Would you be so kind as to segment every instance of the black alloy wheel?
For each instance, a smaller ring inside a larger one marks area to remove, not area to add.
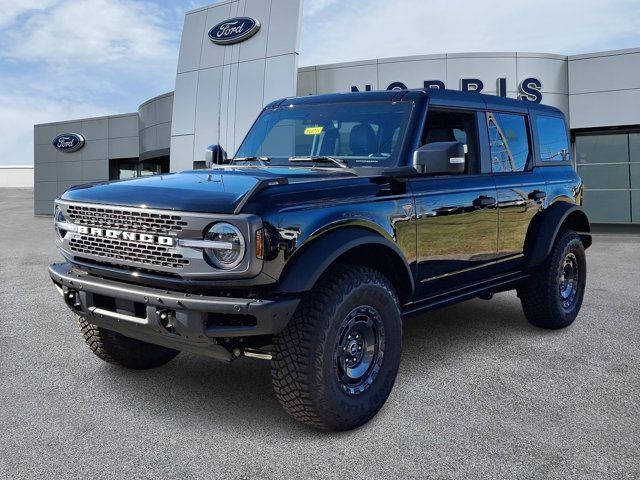
[[[368,305],[355,308],[344,318],[337,334],[334,364],[338,380],[343,390],[350,395],[356,395],[365,391],[375,380],[380,370],[384,357],[385,337],[384,326],[376,309]]]

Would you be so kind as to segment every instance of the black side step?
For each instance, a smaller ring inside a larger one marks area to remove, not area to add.
[[[409,303],[404,306],[403,317],[408,318],[433,309],[439,308],[484,295],[514,288],[521,282],[527,279],[529,275],[523,272],[516,272],[496,277],[468,286],[438,294],[421,301]]]

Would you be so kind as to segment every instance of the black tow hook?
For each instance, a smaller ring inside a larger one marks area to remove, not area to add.
[[[81,310],[81,305],[79,292],[75,290],[69,289],[64,295],[65,301],[69,307],[75,310]]]
[[[175,316],[173,311],[168,309],[156,309],[156,315],[158,316],[161,326],[170,333],[177,334],[175,327]]]

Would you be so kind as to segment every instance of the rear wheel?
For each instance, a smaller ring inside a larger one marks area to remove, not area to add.
[[[364,424],[376,414],[386,401],[396,377],[402,349],[402,325],[399,305],[393,286],[381,273],[366,267],[342,265],[333,269],[321,279],[314,289],[306,295],[288,326],[274,338],[274,353],[272,363],[272,381],[279,401],[286,411],[299,421],[318,428],[333,430],[349,430]]]
[[[518,290],[525,315],[531,324],[545,329],[558,329],[567,327],[575,320],[581,308],[586,284],[586,258],[583,244],[578,234],[573,231],[567,230],[560,233],[548,257],[540,266],[536,267],[526,285]]]
[[[77,319],[82,335],[86,343],[96,356],[106,362],[132,369],[151,369],[165,364],[177,356],[180,351],[145,342],[125,336],[117,332],[102,328],[92,324],[80,315]]]

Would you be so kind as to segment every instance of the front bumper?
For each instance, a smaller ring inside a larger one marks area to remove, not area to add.
[[[69,263],[58,263],[49,266],[49,273],[57,289],[71,310],[85,317],[92,323],[134,338],[180,350],[190,351],[229,361],[234,358],[227,349],[218,344],[218,339],[276,334],[285,327],[298,305],[300,298],[286,298],[271,300],[207,296],[175,292],[124,283],[93,276]]]

